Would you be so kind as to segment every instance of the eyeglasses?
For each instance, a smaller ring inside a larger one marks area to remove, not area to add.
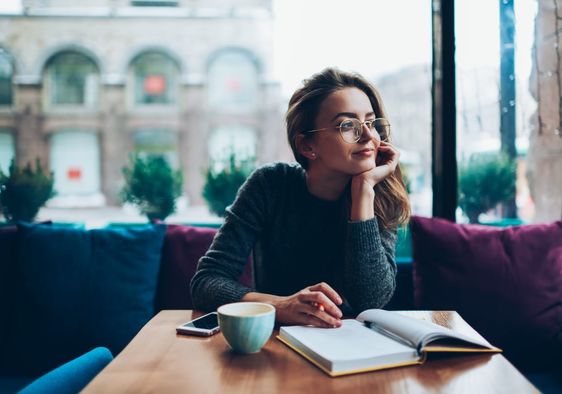
[[[378,141],[388,142],[390,135],[390,124],[386,118],[378,118],[361,122],[357,119],[347,119],[342,121],[339,126],[330,127],[317,129],[303,132],[304,134],[334,129],[339,129],[343,141],[349,143],[354,143],[359,141],[363,133],[363,125],[365,125],[374,135]]]

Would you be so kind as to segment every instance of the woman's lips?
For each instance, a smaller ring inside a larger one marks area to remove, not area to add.
[[[369,157],[374,154],[374,149],[370,148],[366,148],[359,151],[354,152],[353,155],[354,155],[362,157]]]

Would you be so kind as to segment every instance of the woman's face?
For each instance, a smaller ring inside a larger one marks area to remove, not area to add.
[[[315,123],[315,129],[326,128],[330,129],[314,133],[310,146],[317,157],[313,160],[309,160],[309,170],[319,170],[329,174],[355,175],[370,170],[376,166],[377,151],[380,144],[374,132],[371,131],[363,124],[361,138],[356,143],[350,143],[343,140],[337,127],[346,119],[356,119],[362,122],[376,118],[368,96],[360,89],[351,87],[339,90],[331,94],[321,103]]]

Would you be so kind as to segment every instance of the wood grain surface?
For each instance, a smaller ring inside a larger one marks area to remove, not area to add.
[[[424,365],[404,367],[333,378],[328,376],[275,338],[277,329],[259,354],[241,355],[232,352],[221,334],[206,338],[179,335],[175,334],[175,327],[199,315],[196,311],[166,310],[161,312],[150,321],[129,344],[85,389],[85,393],[315,393],[441,393],[445,392],[466,393],[537,393],[537,389],[500,354],[479,354],[431,355]],[[434,322],[471,336],[480,336],[455,312],[406,311],[400,313]]]

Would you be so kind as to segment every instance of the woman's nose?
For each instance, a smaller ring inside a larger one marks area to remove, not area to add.
[[[366,124],[362,124],[361,127],[361,133],[360,140],[363,141],[368,140],[372,140],[376,141],[376,143],[380,144],[380,137],[379,135],[373,127],[373,129],[369,128]]]

